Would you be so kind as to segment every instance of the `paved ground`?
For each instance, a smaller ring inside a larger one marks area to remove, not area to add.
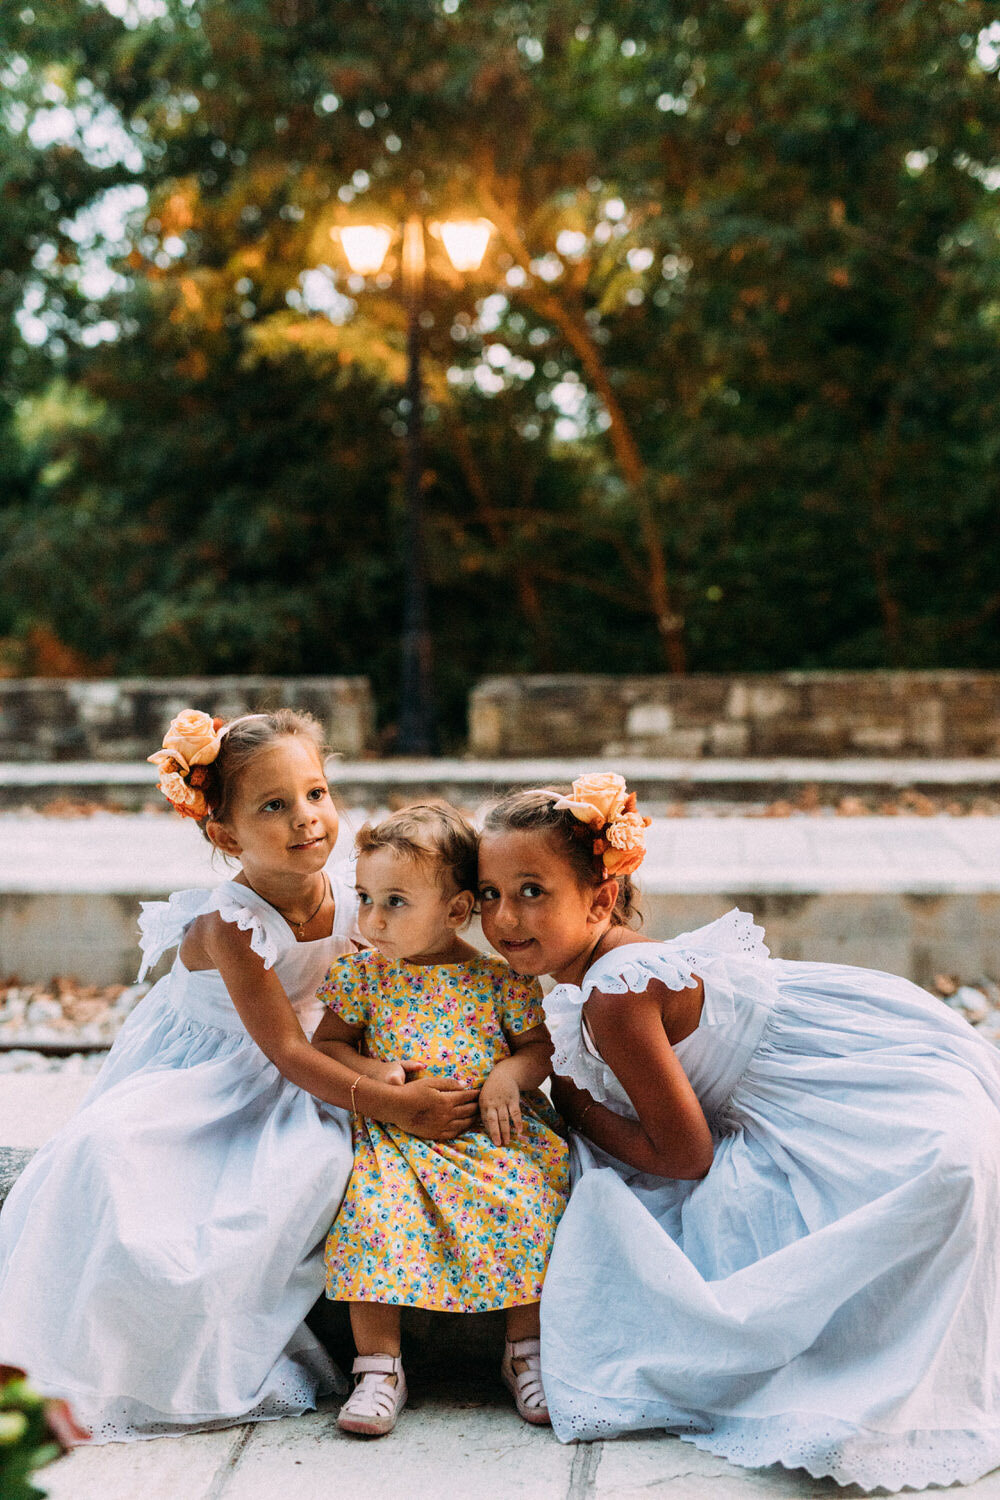
[[[469,1500],[714,1500],[829,1500],[836,1496],[860,1496],[863,1492],[781,1469],[742,1471],[671,1437],[644,1436],[591,1445],[563,1446],[549,1433],[526,1427],[487,1378],[455,1389],[442,1384],[416,1395],[390,1438],[373,1443],[340,1435],[330,1413],[194,1437],[76,1452],[44,1475],[52,1500],[271,1500],[283,1494],[299,1500],[435,1500],[449,1495]],[[998,1500],[1000,1476],[992,1476],[962,1491],[963,1499]]]
[[[304,1417],[138,1444],[81,1448],[39,1476],[52,1500],[270,1500],[287,1493],[291,1500],[435,1500],[448,1495],[465,1500],[672,1500],[829,1500],[862,1492],[778,1468],[747,1472],[663,1434],[638,1435],[602,1444],[567,1446],[519,1421],[495,1374],[496,1361],[480,1358],[451,1378],[440,1370],[411,1371],[412,1400],[393,1436],[377,1443],[349,1438],[336,1430],[333,1407]],[[57,1075],[0,1077],[0,1141],[13,1145],[38,1146],[71,1114],[88,1081]],[[1000,1471],[961,1491],[976,1500],[1000,1500]],[[447,1338],[457,1340],[453,1323]]]
[[[683,893],[726,890],[910,892],[1000,892],[1000,817],[928,817],[693,817],[656,819],[648,837],[649,853],[642,872],[642,888]],[[183,887],[214,884],[229,873],[224,859],[210,848],[193,823],[168,815],[99,813],[73,820],[11,813],[0,816],[0,893],[166,892]],[[340,850],[348,853],[352,832],[367,815],[354,808],[343,815]]]
[[[350,1438],[336,1429],[333,1408],[300,1418],[142,1444],[78,1450],[43,1475],[52,1500],[273,1500],[284,1493],[294,1500],[438,1500],[448,1495],[467,1500],[650,1500],[826,1500],[863,1495],[861,1490],[784,1469],[742,1470],[665,1434],[634,1435],[600,1444],[562,1446],[550,1433],[521,1424],[492,1371],[484,1368],[463,1380],[429,1379],[413,1384],[410,1403],[392,1436],[375,1442]],[[1000,1500],[1000,1472],[950,1492],[976,1500]]]

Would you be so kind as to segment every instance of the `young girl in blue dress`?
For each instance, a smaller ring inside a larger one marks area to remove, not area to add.
[[[327,869],[339,823],[325,780],[318,724],[290,711],[246,716],[226,726],[190,709],[175,719],[156,757],[162,790],[240,869],[213,890],[189,890],[143,907],[143,972],[171,947],[179,949],[174,965],[132,1012],[80,1112],[31,1160],[0,1215],[0,1354],[28,1369],[41,1390],[68,1398],[97,1441],[147,1437],[300,1412],[343,1380],[303,1320],[323,1288],[322,1244],[352,1168],[349,1114],[353,1073],[309,1043],[319,1013],[315,990],[334,957],[354,951],[359,938],[352,870]],[[439,1079],[382,1084],[373,1079],[365,1105],[374,1116],[440,1138],[460,1133],[476,1114],[476,1094]]]
[[[484,934],[519,972],[557,980],[544,1005],[554,1047],[555,1099],[575,1129],[573,1193],[557,1233],[542,1303],[542,1373],[555,1432],[564,1441],[659,1427],[741,1465],[785,1464],[866,1488],[966,1484],[1000,1464],[1000,1056],[965,1021],[904,978],[843,965],[773,960],[749,915],[735,911],[694,932],[658,943],[633,930],[631,878],[643,855],[644,825],[620,776],[581,777],[567,797],[545,789],[508,796],[487,815],[480,849],[480,896]]]
[[[358,1382],[337,1419],[342,1430],[376,1437],[390,1432],[407,1397],[400,1355],[400,1307],[408,1306],[453,1312],[505,1309],[508,1330],[502,1373],[526,1422],[549,1422],[539,1372],[539,1300],[551,1243],[568,1188],[567,1149],[547,1100],[536,1091],[549,1073],[550,1049],[537,981],[523,979],[499,958],[479,953],[461,937],[475,903],[477,837],[465,820],[447,805],[415,805],[361,830],[357,840],[359,921],[371,951],[336,960],[319,994],[329,1008],[315,1039],[354,1071],[355,1147],[353,1176],[326,1246],[327,1296],[348,1303],[358,1356],[353,1368]],[[372,1087],[400,1080],[404,1066],[458,1079],[479,1089],[480,1121],[456,1140],[430,1143],[393,1124],[369,1119]]]

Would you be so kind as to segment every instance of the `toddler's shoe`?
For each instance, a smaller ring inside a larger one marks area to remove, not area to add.
[[[540,1373],[540,1340],[536,1338],[526,1338],[514,1342],[506,1341],[501,1370],[502,1379],[512,1394],[519,1414],[523,1420],[534,1425],[550,1425],[550,1417]],[[520,1371],[515,1370],[515,1362],[524,1365]]]
[[[337,1419],[338,1428],[346,1432],[376,1437],[385,1435],[392,1431],[407,1398],[407,1388],[400,1356],[377,1355],[359,1356],[353,1361],[352,1372],[358,1378],[353,1390],[341,1409]],[[393,1385],[388,1377],[394,1375],[397,1381]]]

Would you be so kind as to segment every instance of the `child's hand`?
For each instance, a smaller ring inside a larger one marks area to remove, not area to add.
[[[376,1063],[377,1071],[371,1074],[387,1085],[402,1086],[407,1081],[406,1072],[406,1066],[401,1060],[390,1060]]]
[[[521,1130],[520,1090],[516,1080],[502,1062],[494,1067],[482,1087],[479,1098],[480,1116],[493,1144],[497,1146],[507,1145]]]
[[[394,1086],[401,1086],[407,1082],[414,1076],[418,1076],[425,1070],[427,1065],[424,1059],[407,1059],[391,1060],[378,1064],[379,1071],[377,1075],[381,1081]]]

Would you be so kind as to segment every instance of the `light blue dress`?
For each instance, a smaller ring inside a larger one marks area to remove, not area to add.
[[[554,1068],[624,1116],[635,1112],[582,1025],[582,1005],[590,992],[641,992],[653,978],[676,990],[700,975],[706,993],[700,1026],[674,1049],[706,1113],[716,1145],[713,1166],[700,1182],[665,1180],[637,1173],[575,1135],[575,1187],[557,1233],[542,1300],[542,1370],[556,1434],[564,1441],[610,1437],[629,1430],[663,1428],[740,1465],[782,1464],[866,1487],[969,1483],[1000,1463],[1000,1055],[959,1016],[902,977],[838,965],[772,960],[750,916],[736,912],[668,942],[618,946],[591,966],[580,988],[562,984],[545,997],[546,1018],[555,1044]]]
[[[349,1115],[312,1097],[284,1079],[246,1032],[217,970],[189,972],[179,958],[130,1015],[80,1111],[31,1160],[0,1214],[0,1357],[25,1367],[40,1390],[67,1398],[98,1442],[142,1438],[300,1412],[314,1406],[319,1391],[343,1388],[342,1377],[302,1320],[324,1288],[323,1245],[351,1174],[352,1154]],[[309,1035],[323,1011],[314,994],[333,959],[354,949],[357,904],[351,871],[330,872],[337,907],[333,933],[325,939],[300,944],[280,914],[247,887],[228,880],[213,890],[182,890],[165,903],[146,903],[140,921],[145,969],[180,941],[193,918],[212,911],[250,933],[252,950],[273,967]]]

